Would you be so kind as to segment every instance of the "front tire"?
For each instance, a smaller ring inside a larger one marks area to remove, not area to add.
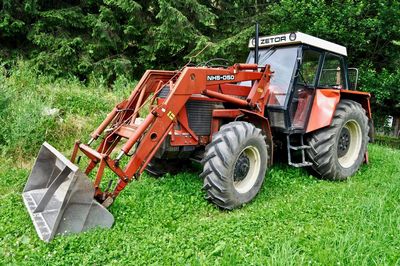
[[[308,143],[310,148],[307,152],[309,157],[313,164],[312,167],[314,171],[318,173],[321,178],[331,180],[345,180],[356,172],[363,162],[364,156],[367,149],[369,127],[367,117],[365,111],[359,103],[349,100],[343,100],[338,103],[331,125],[329,127],[321,129],[311,134]]]
[[[249,123],[245,122],[231,122],[221,127],[219,132],[214,135],[211,143],[207,145],[205,154],[202,162],[204,167],[201,175],[204,179],[204,189],[207,195],[206,198],[221,208],[230,210],[249,202],[257,195],[263,183],[268,163],[268,149],[263,135],[260,129]]]

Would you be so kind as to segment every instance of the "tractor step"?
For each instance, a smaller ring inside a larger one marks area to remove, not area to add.
[[[303,150],[311,148],[311,147],[307,145],[304,145],[300,146],[290,146],[289,148],[292,150]]]
[[[301,167],[305,167],[312,166],[312,163],[310,162],[299,163],[295,163],[289,162],[289,165],[300,168]]]
[[[292,145],[292,143],[291,136],[296,135],[294,134],[288,134],[287,137],[287,146],[288,160],[288,164],[295,167],[307,167],[312,165],[312,163],[307,161],[306,162],[305,150],[312,148],[309,146],[304,144],[304,134],[296,134],[297,135],[299,136],[300,144],[299,146]],[[301,151],[301,162],[293,162],[292,159],[293,158],[292,153],[294,151]]]

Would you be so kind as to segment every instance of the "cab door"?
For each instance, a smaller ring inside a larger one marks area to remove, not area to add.
[[[307,124],[311,106],[318,83],[320,70],[320,66],[323,60],[323,53],[319,51],[307,48],[304,48],[302,53],[301,62],[298,69],[295,81],[294,89],[289,111],[291,123],[291,132],[304,132]]]
[[[316,91],[312,103],[311,112],[307,115],[309,116],[306,128],[306,132],[310,132],[330,125],[336,106],[340,99],[340,89],[348,89],[347,73],[343,56],[337,55],[329,52],[325,52],[323,61],[321,65],[318,81],[316,85]]]

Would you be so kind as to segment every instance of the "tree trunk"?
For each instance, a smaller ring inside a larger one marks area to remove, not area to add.
[[[400,137],[400,116],[398,115],[393,117],[393,135],[397,137]]]

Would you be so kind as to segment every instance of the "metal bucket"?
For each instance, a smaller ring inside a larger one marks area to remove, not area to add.
[[[53,147],[46,142],[42,146],[22,194],[25,205],[30,215],[36,230],[40,238],[47,242],[53,239],[56,234],[66,234],[83,232],[95,227],[108,228],[112,226],[114,219],[111,213],[94,199],[94,188],[91,180],[72,163]]]

